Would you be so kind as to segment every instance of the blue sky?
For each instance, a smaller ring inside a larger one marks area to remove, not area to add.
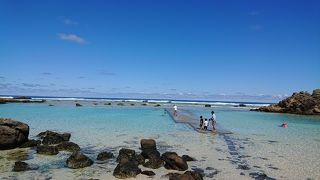
[[[70,1],[25,1],[5,0],[0,2],[0,94],[11,94],[68,96],[139,97],[203,99],[248,99],[252,98],[268,100],[302,90],[309,91],[320,87],[320,1],[245,0],[223,1],[214,0],[202,1],[184,1],[180,0],[156,1],[139,1],[125,0],[103,1],[88,0]]]

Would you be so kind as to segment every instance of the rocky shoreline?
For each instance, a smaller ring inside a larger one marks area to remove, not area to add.
[[[79,169],[91,166],[95,163],[108,163],[108,160],[116,158],[113,153],[104,151],[98,154],[96,160],[91,159],[85,155],[77,144],[69,141],[71,137],[71,133],[61,133],[50,131],[41,132],[37,135],[37,139],[28,140],[29,130],[29,126],[21,122],[10,119],[4,119],[0,118],[0,144],[1,150],[8,150],[18,148],[30,148],[38,154],[49,156],[55,156],[61,151],[66,151],[72,153],[66,161],[65,166],[71,169]],[[141,139],[140,143],[141,147],[141,152],[139,153],[131,149],[121,148],[116,159],[117,165],[113,172],[113,176],[120,179],[133,178],[140,174],[152,177],[156,175],[151,169],[158,169],[162,167],[170,171],[162,178],[174,179],[179,180],[179,179],[202,180],[205,174],[193,170],[189,170],[188,161],[195,161],[197,160],[187,155],[180,156],[175,152],[166,152],[162,154],[157,149],[156,141],[152,139]],[[11,171],[16,172],[30,171],[39,169],[39,166],[35,164],[29,164],[20,160],[15,162],[15,163]],[[148,170],[142,171],[139,166],[150,169]],[[173,174],[172,170],[176,170]]]
[[[272,104],[272,105],[265,107],[261,107],[257,109],[252,109],[252,111],[266,112],[285,113],[295,114],[308,115],[320,115],[320,89],[315,89],[317,90],[314,90],[312,94],[311,94],[307,92],[297,92],[292,94],[292,96],[285,99],[276,104]]]

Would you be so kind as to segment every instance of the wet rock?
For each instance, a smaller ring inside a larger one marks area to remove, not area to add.
[[[17,121],[10,119],[6,119],[0,118],[0,150],[11,149],[18,147],[24,143],[27,142],[29,133],[29,127],[27,124]]]
[[[64,142],[69,141],[71,136],[71,134],[69,133],[59,133],[51,131],[44,131],[46,132],[42,132],[37,135],[41,140],[42,138],[42,143],[46,145],[58,144]]]
[[[79,151],[75,152],[68,158],[66,162],[68,167],[73,169],[77,169],[87,167],[92,165],[93,163],[93,161],[89,158],[83,154]]]
[[[145,150],[156,150],[156,141],[152,139],[142,139],[140,142],[142,151]]]
[[[249,168],[248,165],[238,165],[237,169],[248,170],[250,170],[250,166]]]
[[[21,148],[36,147],[41,144],[41,141],[39,140],[28,140],[28,141],[24,143],[19,147]]]
[[[135,151],[130,149],[122,148],[119,152],[119,154],[117,158],[117,162],[120,164],[122,164],[126,163],[130,161],[135,161],[136,159],[136,155]]]
[[[187,171],[183,174],[175,173],[168,173],[168,174],[164,176],[170,179],[168,180],[203,180],[203,176],[200,174],[196,172],[191,171]]]
[[[141,174],[148,176],[155,176],[156,174],[152,171],[142,171]]]
[[[315,89],[317,90],[314,90],[312,95],[307,92],[305,92],[293,93],[293,95],[281,101],[277,104],[275,104],[265,107],[261,107],[257,109],[254,110],[257,111],[270,112],[285,113],[300,114],[309,115],[320,115],[320,100],[319,96],[320,92],[320,89]]]
[[[59,144],[55,147],[57,147],[59,151],[64,151],[75,152],[80,151],[80,149],[79,145],[75,144],[77,143],[69,142],[63,142]]]
[[[114,176],[117,178],[123,179],[130,178],[134,178],[139,174],[141,173],[141,169],[139,168],[137,163],[130,161],[126,162],[121,164],[121,163],[118,164],[113,173],[113,177]]]
[[[209,104],[205,104],[205,107],[211,107],[211,105]]]
[[[241,176],[245,176],[245,173],[241,172],[240,174]]]
[[[192,157],[191,157],[188,155],[183,155],[182,158],[183,159],[188,162],[189,161],[196,161],[196,159]]]
[[[57,147],[53,146],[43,145],[39,145],[41,146],[37,146],[37,152],[38,154],[47,155],[57,155],[59,152]]]
[[[82,105],[78,103],[76,103],[76,107],[81,107]]]
[[[249,173],[249,176],[255,179],[256,180],[277,180],[274,178],[269,177],[265,174],[260,172],[251,172],[253,173]]]
[[[102,152],[98,154],[97,159],[97,160],[101,161],[105,161],[114,157],[113,153],[109,152]]]
[[[188,169],[188,165],[184,159],[183,159],[174,152],[165,152],[161,157],[161,159],[165,162],[164,166],[166,169],[173,170],[184,171]]]
[[[15,163],[12,171],[17,172],[32,170],[35,170],[39,168],[39,167],[34,165],[32,166],[24,162],[20,161],[16,162]]]

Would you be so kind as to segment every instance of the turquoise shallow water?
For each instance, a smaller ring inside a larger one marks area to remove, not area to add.
[[[55,107],[47,104],[6,104],[0,105],[0,117],[12,118],[29,124],[31,139],[40,132],[47,130],[54,130],[72,133],[71,140],[79,145],[90,158],[94,159],[99,152],[104,149],[111,150],[115,153],[122,147],[128,147],[139,151],[139,140],[143,138],[156,138],[161,153],[168,151],[175,151],[181,154],[189,154],[199,159],[192,165],[205,169],[209,167],[216,167],[222,172],[217,175],[217,179],[248,179],[248,176],[238,177],[241,171],[227,161],[220,161],[230,157],[223,136],[197,133],[192,128],[185,124],[175,123],[163,108],[148,108],[114,107],[86,105],[82,107],[75,107],[73,103],[58,102]],[[261,171],[278,179],[293,179],[320,178],[320,118],[318,117],[252,112],[247,109],[235,108],[213,108],[217,115],[217,121],[220,126],[234,134],[229,135],[233,140],[237,150],[242,155],[248,155],[246,161],[253,171],[257,171],[254,166],[261,167]],[[43,167],[37,172],[36,176],[55,177],[69,177],[65,179],[73,179],[77,177],[98,177],[102,174],[108,177],[103,179],[111,179],[115,164],[104,166],[97,163],[83,171],[72,171],[64,167],[65,160],[69,155],[62,152],[56,157],[50,157],[40,156],[32,152],[32,158],[26,161]],[[198,121],[197,117],[201,115],[209,118],[211,109],[195,107],[180,107],[194,114],[194,121]],[[0,154],[0,172],[0,176],[8,177],[13,175],[7,163],[11,166],[14,161],[4,162],[1,157],[6,155]],[[285,120],[288,124],[287,130],[279,127]],[[22,175],[35,176],[31,173],[13,174],[18,176]],[[167,173],[165,169],[160,169],[156,174]]]

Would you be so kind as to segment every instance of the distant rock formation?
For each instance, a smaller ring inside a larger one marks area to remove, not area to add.
[[[0,150],[8,149],[12,149],[18,147],[28,141],[29,130],[29,126],[27,124],[17,121],[10,119],[4,119],[0,118]]]
[[[257,109],[253,110],[256,111],[266,112],[287,113],[297,114],[308,115],[320,115],[320,89],[315,89],[311,95],[307,92],[305,92],[293,93],[293,95],[281,101],[277,104],[275,104],[265,107],[261,107]]]

